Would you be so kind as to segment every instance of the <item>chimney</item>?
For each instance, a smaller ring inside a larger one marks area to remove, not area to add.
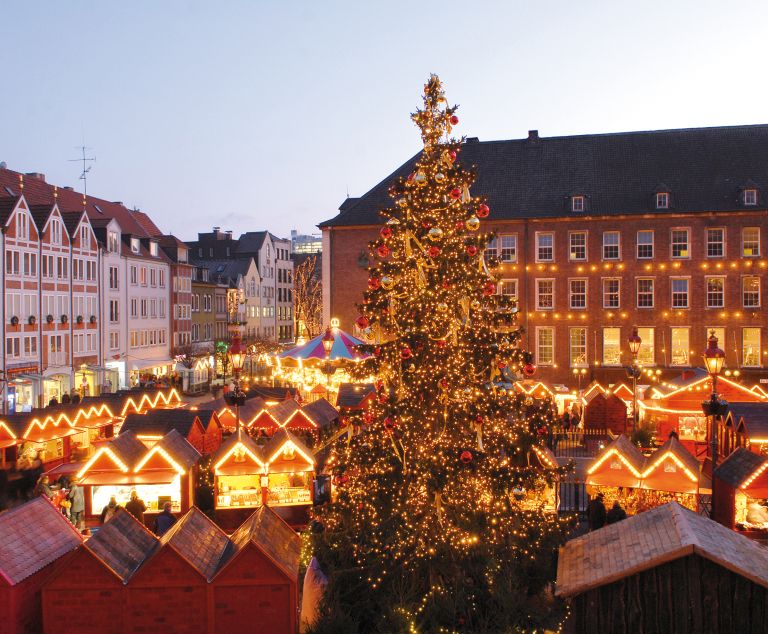
[[[527,141],[532,144],[534,144],[538,143],[540,139],[538,130],[529,130],[528,132],[528,136]]]
[[[220,227],[218,226],[214,226],[213,228],[213,232],[216,236],[220,231]]]
[[[30,172],[25,174],[27,177],[38,180],[44,182],[46,182],[46,178],[44,174],[42,173],[34,172]]]
[[[124,202],[122,201],[113,201],[113,204],[118,204],[116,205],[124,206]]]
[[[69,191],[74,191],[74,188],[71,186],[64,186],[63,189]]]
[[[233,237],[233,231],[231,230],[227,230],[225,233],[227,238],[230,239],[234,238]]]
[[[479,138],[477,137],[469,137],[465,139],[465,143],[468,144],[473,143],[477,143],[479,142]]]

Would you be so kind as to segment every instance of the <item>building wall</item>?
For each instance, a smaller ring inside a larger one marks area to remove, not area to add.
[[[216,284],[211,282],[196,281],[193,277],[191,299],[192,322],[191,329],[191,341],[200,351],[212,351],[213,343],[216,338],[216,317],[215,312]]]
[[[291,258],[291,240],[274,240],[275,254],[275,269],[276,275],[275,279],[276,289],[275,293],[276,303],[276,329],[278,342],[289,342],[294,340],[293,290],[294,286],[293,275],[293,262]]]
[[[184,263],[173,263],[170,268],[172,279],[171,302],[172,309],[171,314],[171,324],[172,348],[185,345],[191,343],[192,317],[192,266]]]

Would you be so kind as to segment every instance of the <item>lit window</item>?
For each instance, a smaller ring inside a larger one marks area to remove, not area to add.
[[[586,261],[587,257],[587,232],[583,231],[569,233],[569,259],[572,261]]]
[[[760,332],[762,330],[758,327],[746,327],[742,329],[742,365],[748,367],[756,367],[760,366],[761,343],[760,338]]]
[[[726,344],[726,329],[723,327],[709,327],[705,329],[704,340],[707,342],[712,330],[716,331],[714,333],[718,340],[718,345],[727,355],[728,351],[728,347]],[[727,358],[726,361],[727,364]]]
[[[150,255],[153,256],[157,256],[158,252],[158,244],[155,242],[150,242]]]
[[[671,278],[672,308],[682,309],[689,307],[689,278]]]
[[[536,302],[537,310],[552,310],[554,307],[554,280],[550,279],[538,279],[536,289]]]
[[[651,230],[642,230],[637,232],[637,259],[652,259],[654,256],[654,232]]]
[[[745,257],[756,257],[760,255],[760,229],[757,227],[747,227],[742,230],[742,255]]]
[[[554,362],[554,329],[550,327],[538,327],[536,331],[537,337],[537,356],[536,360],[538,365],[543,366],[551,366]]]
[[[720,258],[724,257],[725,243],[725,230],[721,228],[711,228],[706,230],[707,242],[707,258]]]
[[[603,329],[603,365],[610,366],[617,366],[621,365],[621,330],[617,327],[607,327]]]
[[[554,261],[554,233],[536,233],[536,239],[537,247],[536,260],[539,262],[549,262]]]
[[[570,362],[571,367],[587,367],[587,328],[577,327],[569,329],[569,340]]]
[[[757,205],[757,189],[744,189],[743,195],[744,205],[752,206]]]
[[[706,282],[707,308],[720,308],[724,307],[724,278],[720,277],[707,277]]]
[[[500,236],[501,247],[500,258],[502,262],[517,262],[517,234],[507,234]]]
[[[584,196],[578,195],[580,196],[571,196],[571,210],[574,212],[583,212],[585,209],[585,200]]]
[[[671,328],[671,365],[676,366],[689,366],[690,347],[689,342],[689,328],[683,327],[681,328]]]
[[[689,229],[676,229],[671,231],[671,252],[672,258],[689,258]]]
[[[569,305],[571,309],[582,309],[586,308],[587,302],[587,280],[585,279],[569,280]]]
[[[656,194],[656,209],[667,209],[669,206],[669,194],[666,192],[660,192]]]
[[[497,257],[498,244],[496,236],[489,240],[484,252],[484,256],[486,263],[490,263],[491,259]]]
[[[603,279],[603,308],[620,308],[620,279]]]
[[[760,307],[760,278],[755,276],[744,276],[742,280],[743,304],[744,308],[753,308]]]
[[[655,365],[655,329],[652,327],[638,327],[637,330],[642,343],[639,350],[637,360],[639,365],[644,366],[651,366]]]
[[[505,279],[500,281],[498,288],[499,290],[499,294],[513,299],[516,301],[518,297],[517,292],[517,279]]]
[[[651,278],[639,278],[637,281],[637,308],[654,308],[654,280]]]
[[[618,260],[620,257],[620,233],[617,231],[607,231],[603,233],[603,260]]]

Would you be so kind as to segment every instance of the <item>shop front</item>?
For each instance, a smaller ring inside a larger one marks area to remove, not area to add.
[[[715,520],[729,528],[737,530],[750,537],[768,542],[768,457],[761,455],[740,447],[728,456],[715,470]]]
[[[42,379],[43,393],[43,403],[45,407],[53,402],[57,403],[62,403],[62,397],[65,395],[71,395],[71,378],[69,373],[55,372],[57,373],[44,375]]]
[[[309,518],[309,509],[313,502],[313,486],[315,467],[315,459],[307,447],[292,432],[282,429],[274,434],[263,450],[266,471],[268,476],[268,487],[266,503],[293,526],[305,525]]]
[[[105,361],[104,378],[104,391],[111,393],[116,392],[117,390],[129,387],[125,361]]]
[[[152,360],[136,360],[128,363],[129,377],[129,387],[157,387],[163,384],[170,385],[170,381],[175,363],[169,359],[154,359]]]
[[[32,409],[39,406],[38,400],[41,396],[42,390],[41,384],[43,379],[42,375],[30,373],[17,374],[9,376],[7,387],[7,413],[18,413],[31,412]]]

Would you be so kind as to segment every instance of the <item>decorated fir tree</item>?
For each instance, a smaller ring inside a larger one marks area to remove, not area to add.
[[[353,432],[335,447],[332,456],[336,501],[318,509],[312,532],[315,551],[330,580],[318,632],[502,632],[556,625],[558,610],[546,590],[554,577],[554,557],[567,523],[545,507],[545,491],[562,472],[542,447],[537,432],[543,422],[528,399],[513,387],[514,380],[534,371],[528,354],[521,349],[515,306],[498,293],[493,271],[498,264],[484,255],[490,235],[480,233],[480,220],[491,213],[485,201],[470,192],[476,174],[460,164],[462,141],[449,137],[457,123],[456,108],[447,104],[440,80],[433,74],[424,88],[424,107],[411,116],[421,132],[424,148],[412,173],[391,185],[392,207],[381,212],[385,220],[379,239],[369,245],[378,262],[372,269],[357,325],[370,334],[362,351],[371,355],[356,368],[361,376],[376,376],[376,400],[358,419],[348,421]]]

